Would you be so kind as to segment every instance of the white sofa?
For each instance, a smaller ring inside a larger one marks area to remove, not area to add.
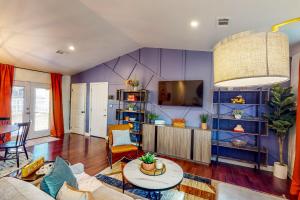
[[[9,177],[5,177],[0,179],[0,199],[3,200],[53,200],[53,198],[32,184],[15,178]],[[83,171],[83,164],[75,164],[77,165],[71,166],[71,168],[77,180],[79,189],[92,192],[95,200],[121,200],[119,199],[126,200],[135,200],[127,195],[110,188],[103,184],[93,176],[90,176]]]

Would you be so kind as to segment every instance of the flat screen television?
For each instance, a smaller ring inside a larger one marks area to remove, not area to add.
[[[160,105],[181,106],[187,106],[202,107],[203,105],[203,80],[188,80],[186,81],[160,81],[159,83],[159,87],[158,104]]]

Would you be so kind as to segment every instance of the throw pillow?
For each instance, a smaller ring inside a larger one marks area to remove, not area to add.
[[[40,186],[41,190],[42,190],[47,193],[54,198],[55,198],[58,192],[64,183],[65,182],[66,182],[71,186],[78,189],[78,185],[76,179],[67,163],[60,157],[57,157],[54,164],[54,168],[52,172],[47,175],[45,175],[41,182]]]
[[[132,144],[131,143],[129,130],[114,130],[112,131],[113,137],[113,146],[126,145]]]
[[[57,195],[56,200],[94,200],[94,199],[91,192],[78,190],[70,186],[65,182],[59,191]]]

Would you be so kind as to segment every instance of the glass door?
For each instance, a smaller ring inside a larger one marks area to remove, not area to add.
[[[25,82],[19,82],[15,81],[14,84],[12,92],[11,112],[11,120],[12,124],[18,123],[25,122],[29,121],[30,111],[30,101],[29,97],[30,95],[29,84]]]
[[[49,85],[39,84],[33,84],[35,85],[31,85],[31,110],[32,116],[31,114],[32,126],[32,132],[30,135],[31,138],[46,136],[50,134],[50,90]]]
[[[50,135],[50,86],[47,84],[39,84],[26,82],[16,81],[15,80],[13,88],[11,110],[12,108],[12,120],[11,118],[12,123],[18,123],[31,121],[32,122],[28,138],[36,138]]]

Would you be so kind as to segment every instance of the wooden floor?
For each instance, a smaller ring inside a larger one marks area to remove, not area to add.
[[[56,156],[61,156],[69,161],[73,164],[80,162],[84,164],[87,173],[91,175],[95,175],[108,166],[108,162],[106,156],[107,149],[105,140],[103,139],[92,137],[86,137],[75,134],[67,134],[64,139],[48,143],[33,146],[27,149],[32,152],[35,158],[42,156],[44,156],[46,160],[54,160]],[[273,177],[271,172],[258,172],[252,169],[225,164],[212,164],[208,166],[196,163],[170,158],[179,164],[183,168],[184,172],[189,173],[203,177],[242,186],[256,190],[282,196],[283,195],[289,197],[288,193],[290,184],[290,180],[281,180]],[[113,158],[114,162],[120,159],[123,155],[118,155]]]

